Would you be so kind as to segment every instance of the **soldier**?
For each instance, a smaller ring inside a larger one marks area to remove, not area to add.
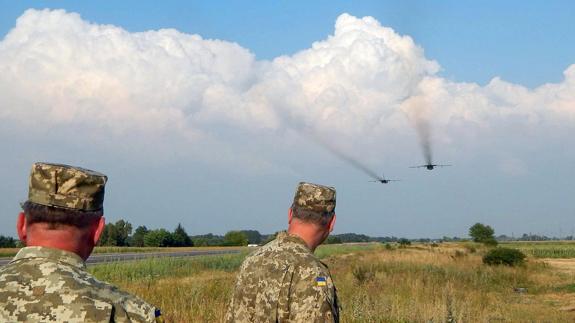
[[[227,322],[339,322],[339,311],[336,290],[327,266],[315,257],[313,252],[328,236],[332,230],[335,222],[336,193],[334,188],[302,182],[297,187],[293,203],[288,212],[288,232],[280,232],[275,239],[248,257],[242,264],[226,316]]]
[[[30,177],[28,200],[22,204],[23,211],[18,215],[17,230],[19,237],[26,247],[21,249],[12,261],[4,267],[0,268],[0,322],[160,322],[161,318],[159,310],[140,299],[109,284],[99,281],[86,271],[85,261],[90,255],[104,228],[103,207],[105,183],[108,179],[105,175],[81,168],[57,164],[34,163]]]

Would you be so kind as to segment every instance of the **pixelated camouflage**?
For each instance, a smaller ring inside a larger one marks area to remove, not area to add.
[[[62,250],[43,247],[27,247],[20,250],[12,262],[5,266],[0,268],[0,322],[161,322],[161,317],[156,317],[156,309],[142,300],[96,279],[87,272],[83,260],[76,254]]]
[[[301,210],[305,210],[318,213],[334,212],[336,204],[336,192],[335,188],[321,185],[303,182],[300,182],[297,186],[293,202],[293,206]]]
[[[243,262],[226,315],[226,322],[339,322],[339,311],[336,290],[327,266],[317,259],[301,238],[283,232],[278,234],[277,238],[251,255]]]
[[[29,190],[28,201],[43,205],[75,209],[85,211],[97,211],[103,208],[105,185],[107,177],[100,173],[82,168],[59,164],[38,163],[34,163],[30,175]]]

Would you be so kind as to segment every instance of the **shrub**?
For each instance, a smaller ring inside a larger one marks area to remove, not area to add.
[[[398,242],[400,246],[401,247],[405,247],[409,245],[411,245],[411,241],[405,238],[402,238],[398,240]]]
[[[520,250],[500,247],[490,250],[483,258],[483,263],[489,265],[502,265],[500,264],[511,266],[519,265],[523,264],[526,257]]]

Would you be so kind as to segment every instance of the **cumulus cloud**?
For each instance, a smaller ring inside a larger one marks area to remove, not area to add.
[[[215,129],[239,129],[255,136],[273,134],[281,136],[287,128],[307,129],[352,142],[368,137],[384,141],[413,131],[414,119],[425,117],[441,143],[450,144],[472,132],[484,136],[495,133],[501,135],[510,124],[520,127],[563,126],[570,127],[575,119],[575,64],[565,70],[563,82],[531,89],[496,78],[483,87],[473,83],[456,83],[440,77],[440,64],[425,57],[424,50],[409,36],[401,35],[370,17],[358,18],[344,13],[338,18],[332,35],[291,56],[281,56],[269,61],[257,61],[250,51],[235,43],[208,39],[170,29],[131,33],[117,26],[97,24],[83,20],[79,15],[61,10],[27,10],[17,21],[15,26],[0,43],[0,124],[19,123],[41,132],[47,127],[81,127],[115,136],[133,132],[153,135],[167,131],[191,142],[214,135]]]

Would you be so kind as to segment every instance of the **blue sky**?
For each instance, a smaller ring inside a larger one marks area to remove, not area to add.
[[[569,200],[575,191],[570,179],[575,155],[566,138],[575,134],[570,83],[563,74],[575,61],[575,4],[568,1],[542,2],[486,1],[479,3],[415,1],[260,1],[148,2],[0,1],[0,36],[5,37],[28,8],[66,9],[67,14],[28,14],[28,23],[0,45],[0,69],[14,74],[0,79],[5,101],[0,101],[1,148],[9,156],[0,162],[5,184],[0,187],[1,234],[13,234],[12,215],[18,212],[17,204],[25,195],[27,170],[35,160],[59,161],[93,168],[111,175],[106,200],[109,220],[121,218],[150,227],[175,227],[179,221],[193,234],[251,228],[270,233],[283,228],[286,210],[298,180],[310,180],[338,187],[338,232],[359,232],[373,235],[420,236],[465,235],[469,226],[478,221],[494,225],[498,233],[571,234],[575,208]],[[398,111],[408,111],[420,99],[433,105],[434,153],[439,162],[450,162],[456,166],[429,172],[406,168],[422,162],[416,132]],[[388,187],[371,185],[365,175],[297,133],[302,127],[313,128],[340,150],[402,182]],[[189,76],[197,71],[193,56],[183,63],[174,52],[166,57],[146,48],[165,45],[167,41],[206,48],[217,60],[199,65],[207,74]],[[126,31],[114,40],[116,55],[99,62],[107,47],[86,26],[114,26]],[[316,41],[347,67],[335,65],[319,72],[308,67],[324,68],[321,51],[311,48]],[[370,31],[364,35],[347,34],[369,43],[348,43],[345,37],[332,37],[337,19],[342,32],[357,28]],[[303,117],[310,111],[294,111],[294,102],[309,104],[309,109],[317,109],[317,122]],[[289,85],[274,76],[292,72],[291,66],[297,66],[302,75],[292,76]],[[135,33],[173,28],[178,34],[148,34],[141,38]],[[244,101],[247,113],[236,111],[227,96]],[[217,84],[204,92],[193,84],[209,79]],[[420,53],[397,36],[409,36],[425,53]],[[375,74],[352,64],[358,60],[381,71]],[[362,56],[358,46],[373,46],[374,56]],[[168,98],[159,95],[145,96],[160,86]],[[225,50],[209,43],[207,39],[224,41]],[[330,83],[333,71],[340,71],[343,79]],[[80,51],[82,37],[86,37],[90,50]],[[29,34],[53,43],[33,43]],[[189,34],[201,35],[203,41],[189,41]],[[408,45],[410,55],[395,55]],[[381,27],[361,18],[370,15]],[[69,48],[75,59],[62,58]],[[69,14],[77,13],[82,17],[74,21]],[[126,51],[124,44],[140,44]],[[387,27],[394,29],[391,35],[382,30]],[[345,13],[354,18],[338,20]],[[37,48],[43,48],[47,55],[39,55]],[[263,107],[270,102],[282,107]],[[60,19],[68,26],[58,29]],[[74,66],[85,58],[88,64]],[[317,96],[316,87],[326,90]],[[129,65],[129,72],[118,72]]]

